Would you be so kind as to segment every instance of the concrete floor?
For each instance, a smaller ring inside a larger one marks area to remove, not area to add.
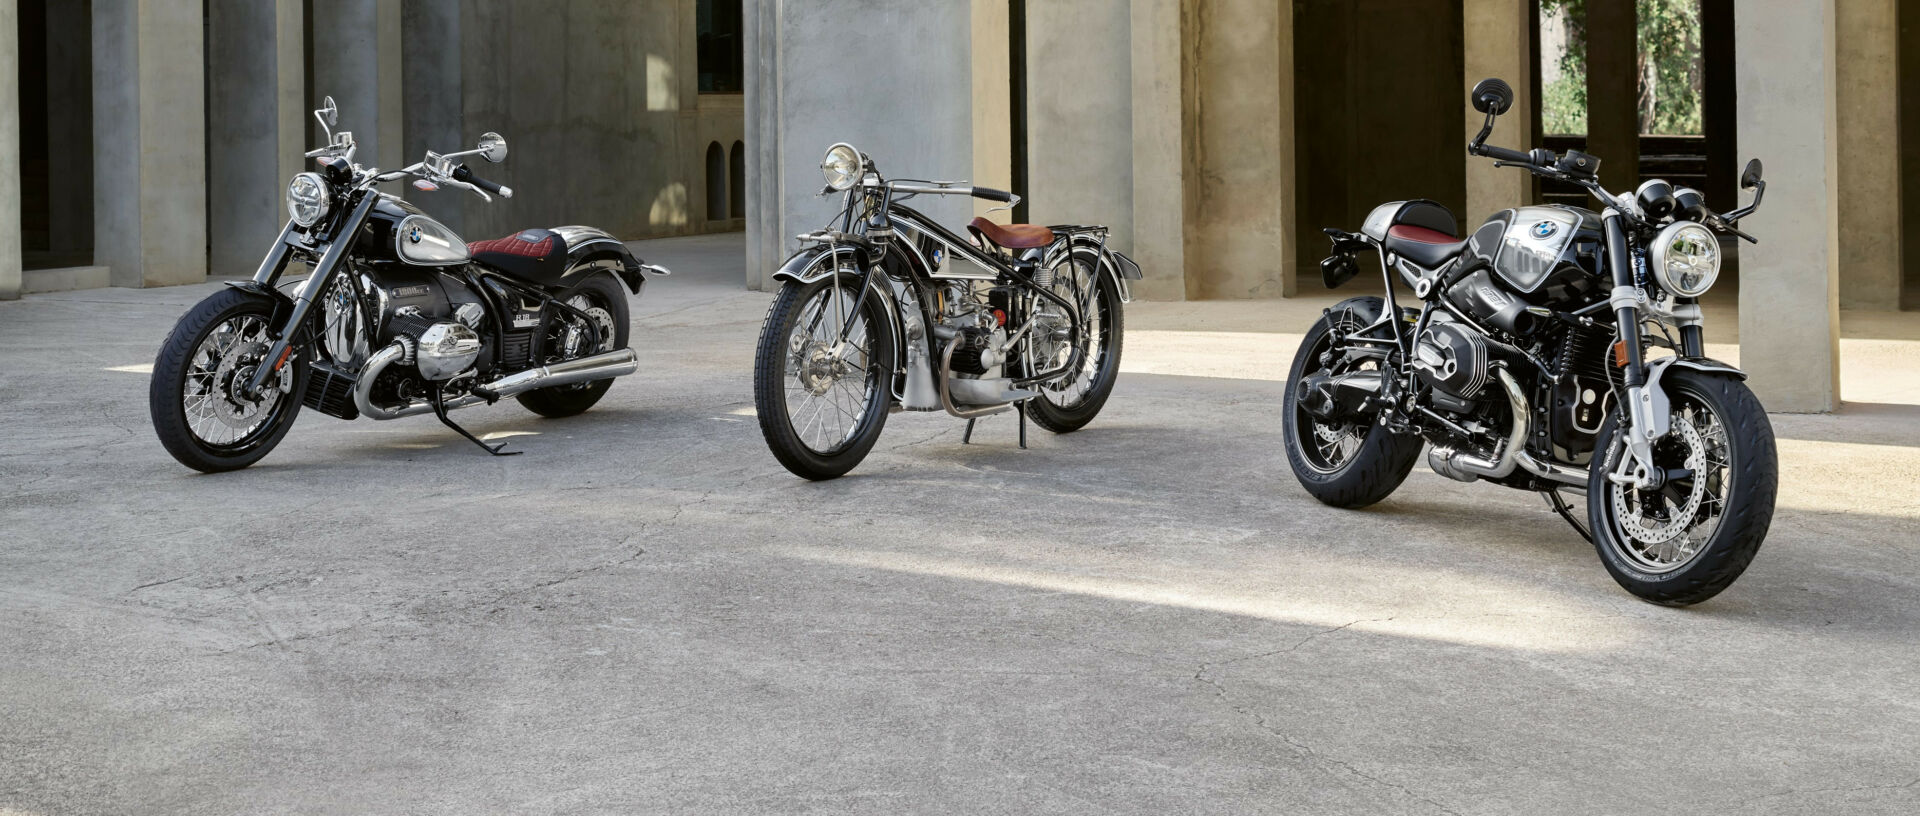
[[[1920,801],[1920,318],[1849,316],[1846,409],[1835,416],[1775,416],[1783,475],[1772,536],[1745,578],[1715,601],[1686,611],[1647,606],[1615,587],[1588,548],[1532,495],[1447,481],[1421,469],[1388,502],[1359,513],[1318,506],[1297,487],[1282,457],[1277,404],[1298,331],[1327,301],[1132,305],[1124,375],[1105,414],[1084,432],[1015,448],[1010,418],[986,420],[970,447],[947,416],[894,415],[876,453],[849,478],[817,485],[790,477],[766,452],[751,412],[750,356],[768,295],[741,291],[737,235],[650,242],[640,252],[677,270],[638,301],[633,339],[643,366],[584,417],[544,421],[511,404],[462,412],[462,421],[526,454],[490,459],[428,418],[346,424],[308,411],[281,447],[253,470],[203,477],[169,460],[148,427],[145,369],[174,318],[215,286],[35,295],[0,309],[0,814],[631,813],[1916,813]]]

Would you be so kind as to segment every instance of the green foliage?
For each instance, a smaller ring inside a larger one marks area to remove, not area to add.
[[[1700,57],[1701,46],[1699,0],[1637,0],[1637,93],[1641,133],[1661,135],[1701,135],[1701,112],[1703,81]],[[1587,0],[1540,0],[1542,15],[1559,14],[1569,30],[1565,51],[1558,56],[1559,77],[1542,88],[1542,123],[1546,133],[1584,135],[1587,130],[1586,55],[1586,26]]]

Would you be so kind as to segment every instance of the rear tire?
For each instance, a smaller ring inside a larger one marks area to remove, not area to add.
[[[1123,342],[1123,309],[1116,283],[1101,267],[1092,249],[1081,247],[1074,251],[1075,265],[1086,264],[1084,268],[1092,278],[1094,303],[1099,312],[1098,359],[1091,362],[1091,371],[1081,373],[1068,380],[1063,390],[1071,391],[1081,377],[1089,378],[1088,387],[1074,399],[1057,402],[1047,393],[1026,402],[1027,415],[1040,427],[1057,434],[1076,431],[1090,423],[1102,410],[1116,383]],[[1055,290],[1066,288],[1070,298],[1072,286],[1064,287],[1066,270],[1056,273]]]
[[[1342,321],[1345,332],[1374,323],[1385,308],[1381,297],[1358,297],[1339,303],[1313,325],[1303,340],[1290,371],[1283,406],[1283,437],[1289,463],[1302,488],[1322,503],[1341,508],[1362,508],[1388,497],[1407,478],[1422,449],[1423,441],[1417,437],[1397,434],[1376,422],[1341,427],[1331,448],[1342,452],[1337,462],[1321,451],[1329,443],[1320,435],[1329,429],[1298,406],[1298,385],[1321,367],[1318,357],[1330,347],[1329,336],[1334,320]]]
[[[589,315],[597,308],[608,315],[611,325],[602,327],[601,348],[578,356],[627,348],[629,339],[629,307],[626,290],[611,273],[602,272],[591,276],[573,288],[556,296],[561,302],[585,301]],[[539,389],[516,396],[521,405],[539,415],[550,418],[561,418],[583,413],[599,401],[615,380],[609,379]],[[611,341],[603,335],[609,327],[613,331]]]
[[[1696,439],[1700,441],[1707,473],[1719,472],[1719,482],[1709,482],[1700,502],[1687,502],[1695,480],[1690,478],[1682,491],[1654,491],[1657,517],[1672,518],[1672,501],[1682,501],[1682,511],[1693,514],[1674,542],[1649,544],[1628,533],[1630,527],[1643,529],[1646,523],[1620,513],[1647,506],[1649,498],[1640,491],[1614,485],[1606,477],[1625,452],[1618,412],[1612,414],[1599,434],[1588,482],[1588,521],[1597,553],[1611,576],[1626,590],[1647,602],[1682,607],[1710,599],[1730,586],[1751,563],[1768,532],[1775,504],[1778,463],[1773,434],[1764,409],[1743,382],[1726,375],[1674,367],[1661,380],[1675,411],[1674,431],[1655,443],[1655,465],[1683,465]],[[1693,408],[1695,429],[1689,435],[1679,426],[1686,408]],[[1703,409],[1712,415],[1712,423],[1699,419]],[[1700,528],[1710,523],[1714,526],[1703,534]]]
[[[307,361],[296,352],[286,365],[292,369],[279,377],[283,390],[273,397],[274,381],[267,385],[274,402],[264,406],[235,396],[232,385],[252,372],[269,341],[266,336],[276,305],[266,297],[236,288],[224,288],[194,306],[178,320],[157,354],[150,382],[150,417],[160,442],[176,460],[195,470],[212,473],[242,469],[258,461],[277,446],[291,427],[300,410],[309,372]],[[251,428],[234,426],[254,410],[266,414]]]

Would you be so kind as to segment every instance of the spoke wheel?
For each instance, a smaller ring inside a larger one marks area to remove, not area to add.
[[[1777,480],[1777,462],[1771,429],[1763,410],[1742,382],[1730,377],[1674,367],[1662,381],[1670,401],[1670,432],[1652,444],[1653,463],[1662,475],[1648,490],[1609,477],[1625,477],[1635,466],[1617,410],[1600,433],[1598,451],[1588,479],[1588,516],[1595,547],[1609,573],[1626,589],[1645,600],[1667,605],[1686,605],[1709,599],[1733,583],[1755,556],[1770,523]]]
[[[596,273],[573,289],[558,296],[558,300],[584,313],[592,323],[592,329],[576,315],[563,312],[550,320],[542,344],[542,363],[553,363],[585,357],[627,347],[629,335],[627,293],[620,282],[609,273]],[[589,409],[607,392],[614,380],[610,378],[538,389],[520,395],[516,398],[525,407],[543,416],[554,418],[577,415]],[[597,333],[598,343],[593,342]]]
[[[1077,247],[1056,263],[1048,290],[1073,304],[1083,319],[1078,349],[1081,353],[1080,364],[1057,379],[1040,385],[1041,398],[1028,403],[1028,415],[1040,426],[1056,433],[1067,433],[1085,426],[1099,414],[1117,382],[1123,337],[1123,306],[1116,283],[1101,270],[1098,253],[1090,247]],[[1028,372],[1038,374],[1070,363],[1076,348],[1070,321],[1055,302],[1036,297],[1034,327],[1023,341]]]
[[[252,464],[278,444],[298,412],[306,379],[306,361],[298,351],[292,353],[259,394],[247,396],[244,386],[261,366],[272,364],[267,358],[274,339],[269,330],[275,304],[262,295],[229,288],[202,301],[180,319],[157,355],[150,390],[150,414],[161,443],[182,463],[205,472],[232,470]]]
[[[864,307],[855,312],[859,276],[842,269],[837,287],[829,285],[832,276],[808,285],[787,284],[776,299],[764,326],[756,360],[755,383],[756,407],[762,431],[776,457],[795,474],[812,479],[832,478],[844,474],[864,458],[881,431],[891,399],[892,339],[879,298],[869,293]]]

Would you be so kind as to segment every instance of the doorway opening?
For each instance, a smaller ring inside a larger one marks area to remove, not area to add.
[[[91,266],[94,259],[91,4],[53,0],[21,0],[18,4],[20,165],[22,265],[26,271]]]

